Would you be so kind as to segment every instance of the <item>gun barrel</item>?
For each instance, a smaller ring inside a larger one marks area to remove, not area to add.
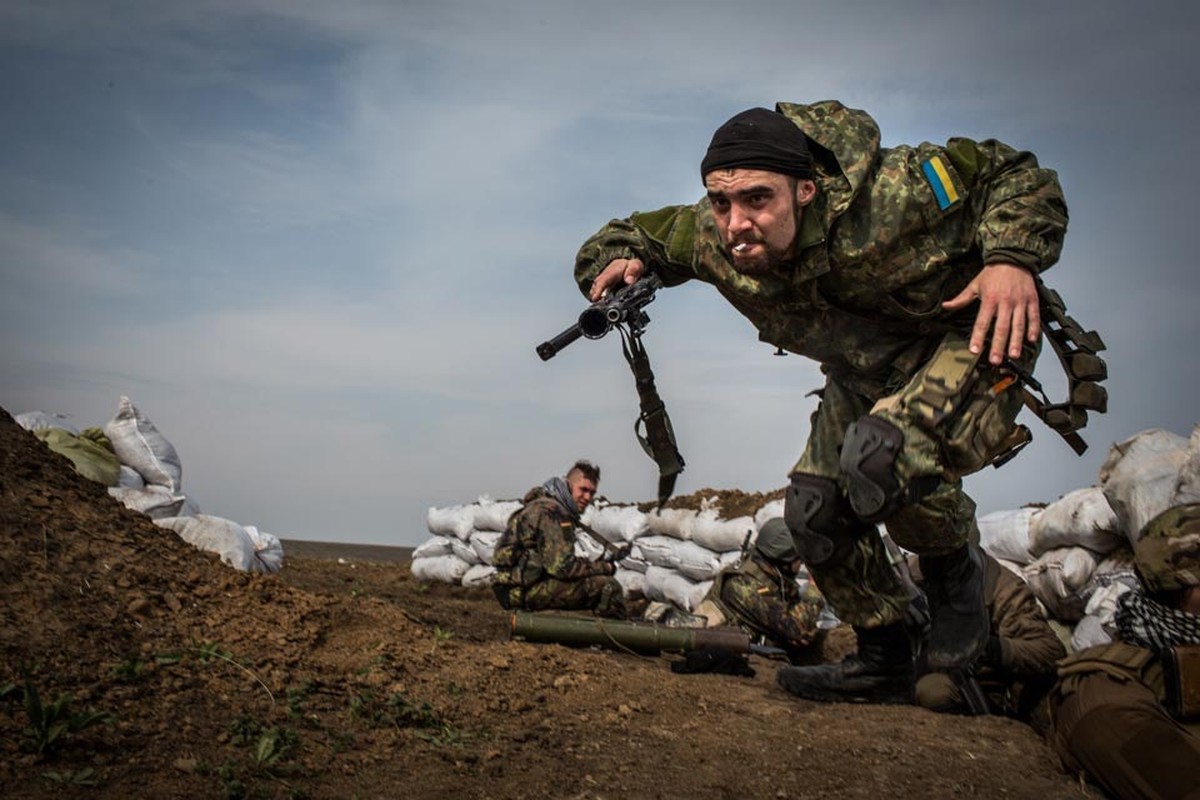
[[[573,646],[597,645],[620,650],[629,650],[644,654],[655,655],[662,651],[684,652],[701,648],[712,647],[738,652],[751,653],[751,638],[739,629],[732,627],[711,628],[672,628],[650,623],[555,615],[535,614],[519,611],[513,614],[511,636],[528,642],[543,643],[555,643]]]
[[[549,360],[561,350],[579,338],[584,333],[578,323],[567,328],[559,334],[537,346],[536,352],[543,361]]]

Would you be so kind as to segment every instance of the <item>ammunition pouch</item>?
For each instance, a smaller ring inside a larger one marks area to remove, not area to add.
[[[1200,644],[1170,648],[1162,653],[1165,690],[1165,706],[1170,714],[1177,719],[1187,721],[1200,720]]]
[[[1060,403],[1051,403],[1039,383],[1026,373],[1017,371],[1025,384],[1024,403],[1046,424],[1061,435],[1078,455],[1086,452],[1087,445],[1077,432],[1088,424],[1087,411],[1107,412],[1107,390],[1098,383],[1107,378],[1107,365],[1096,353],[1107,348],[1097,331],[1086,331],[1070,316],[1060,295],[1038,279],[1037,284],[1042,314],[1043,330],[1065,371],[1068,379],[1068,400]]]

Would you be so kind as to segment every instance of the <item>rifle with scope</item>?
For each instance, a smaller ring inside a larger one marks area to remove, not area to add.
[[[577,322],[559,334],[537,346],[537,353],[543,361],[549,360],[561,350],[581,337],[592,339],[601,339],[615,326],[625,325],[631,336],[638,338],[650,320],[643,308],[654,300],[655,293],[664,286],[661,279],[652,274],[641,278],[634,283],[622,286],[584,309],[580,314]]]

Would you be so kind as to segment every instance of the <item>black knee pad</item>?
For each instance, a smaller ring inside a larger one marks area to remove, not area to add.
[[[846,475],[850,506],[859,518],[868,522],[881,522],[901,505],[903,498],[902,488],[895,475],[894,466],[903,444],[903,433],[891,423],[875,416],[864,416],[849,426],[843,442],[840,458],[840,467]]]
[[[852,535],[839,521],[838,505],[840,501],[838,486],[833,480],[803,473],[793,473],[785,498],[784,519],[790,531],[800,557],[808,565],[819,565],[830,559],[835,553],[843,551]]]

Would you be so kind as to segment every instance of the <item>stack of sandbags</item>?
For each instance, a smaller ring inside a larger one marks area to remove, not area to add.
[[[273,573],[280,569],[284,555],[279,537],[226,519],[200,513],[199,505],[182,491],[182,464],[176,448],[134,404],[128,397],[122,396],[114,417],[102,427],[80,431],[68,423],[63,415],[29,411],[14,418],[55,450],[69,457],[80,473],[109,487],[107,492],[128,508],[148,516],[159,526],[173,531],[198,548],[218,554],[223,562],[240,570]]]
[[[482,495],[474,503],[447,507],[430,507],[427,514],[427,528],[433,536],[413,551],[412,570],[417,580],[458,584],[473,586],[490,584],[495,571],[491,564],[492,554],[509,516],[522,506],[519,501],[496,501],[487,495]]]

